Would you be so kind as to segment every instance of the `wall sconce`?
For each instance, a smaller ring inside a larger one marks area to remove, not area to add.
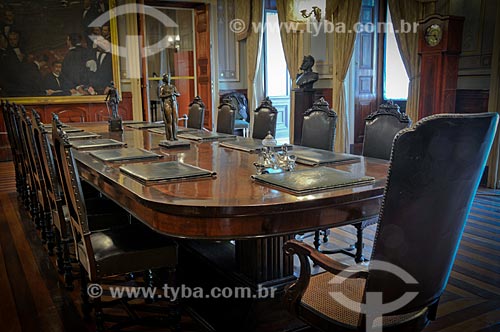
[[[301,10],[301,14],[303,18],[308,18],[312,15],[314,15],[314,18],[318,21],[316,22],[320,22],[322,13],[321,12],[321,8],[317,7],[318,6],[313,6],[311,11],[307,15],[307,9],[305,9]]]

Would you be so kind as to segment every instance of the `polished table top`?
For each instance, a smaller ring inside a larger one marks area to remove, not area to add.
[[[140,162],[145,163],[175,160],[217,172],[216,178],[145,185],[119,171],[120,162],[104,162],[89,155],[89,151],[74,150],[81,178],[93,185],[156,231],[169,235],[183,238],[232,239],[254,238],[296,233],[319,228],[349,224],[358,219],[378,215],[388,170],[388,161],[361,157],[358,163],[330,166],[360,175],[374,176],[374,184],[325,191],[301,196],[294,195],[256,183],[250,177],[256,172],[252,162],[257,161],[258,155],[222,147],[216,141],[199,143],[191,142],[191,148],[164,149],[157,146],[164,136],[143,130],[124,128],[124,133],[107,131],[107,123],[73,123],[70,125],[111,138],[126,142],[128,147],[144,148],[163,155],[162,159]],[[297,170],[309,167],[297,165]]]

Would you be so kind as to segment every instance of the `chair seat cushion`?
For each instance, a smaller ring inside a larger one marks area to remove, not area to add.
[[[325,316],[333,322],[338,322],[350,326],[357,327],[361,324],[360,304],[363,300],[364,291],[366,279],[346,279],[327,272],[311,276],[309,285],[304,294],[301,302],[307,309]],[[399,322],[403,322],[409,319],[424,313],[428,309],[424,308],[421,312],[414,312],[402,315],[384,316],[383,321],[384,326],[391,325]],[[335,300],[331,293],[341,293],[346,297],[353,301],[346,303],[340,303]],[[380,325],[380,321],[375,320],[375,324]]]
[[[101,277],[151,269],[163,267],[175,267],[177,263],[177,244],[167,237],[153,231],[141,224],[134,224],[125,227],[94,232],[90,235],[96,263],[97,276]],[[83,249],[79,244],[79,250]]]
[[[235,120],[235,124],[234,128],[237,129],[244,129],[249,128],[249,123],[244,120]]]

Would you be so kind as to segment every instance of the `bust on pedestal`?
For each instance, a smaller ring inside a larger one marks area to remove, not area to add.
[[[302,136],[302,125],[304,113],[307,110],[312,107],[315,97],[315,89],[313,89],[313,85],[319,78],[318,74],[311,69],[314,66],[315,60],[311,55],[306,55],[303,59],[300,69],[302,72],[297,74],[296,83],[300,88],[294,89],[295,94],[294,117],[294,134],[292,143],[299,144]]]

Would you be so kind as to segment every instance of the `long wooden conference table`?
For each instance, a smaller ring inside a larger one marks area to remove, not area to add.
[[[357,162],[330,166],[356,174],[375,177],[375,181],[371,184],[324,191],[305,195],[295,195],[257,183],[250,177],[257,172],[253,164],[258,158],[257,154],[221,147],[219,141],[191,142],[190,148],[161,149],[158,144],[164,137],[146,130],[132,129],[125,126],[123,132],[108,132],[107,123],[71,123],[76,127],[127,143],[128,148],[136,147],[154,151],[164,157],[153,161],[137,161],[133,163],[149,163],[175,160],[216,172],[216,178],[148,184],[140,182],[120,171],[119,166],[129,163],[117,162],[104,162],[90,155],[90,150],[74,150],[81,178],[95,187],[155,231],[177,238],[215,240],[234,240],[233,266],[242,279],[252,285],[273,285],[284,284],[293,280],[293,258],[285,255],[282,249],[283,244],[297,233],[349,224],[359,219],[377,215],[379,212],[389,164],[381,160],[360,157]],[[297,165],[297,170],[310,167]]]

